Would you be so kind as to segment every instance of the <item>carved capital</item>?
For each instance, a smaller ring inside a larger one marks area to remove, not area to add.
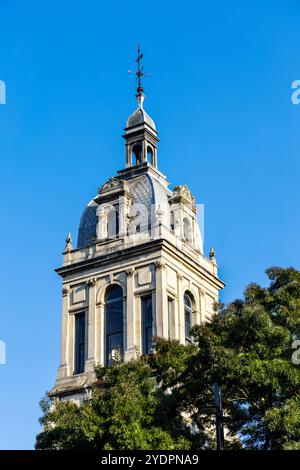
[[[166,263],[164,261],[158,260],[154,262],[155,268],[156,269],[161,269],[165,268]]]
[[[98,194],[100,194],[100,195],[107,192],[115,190],[119,190],[126,189],[127,187],[127,182],[118,179],[114,177],[111,177],[108,182],[107,182],[98,189]]]
[[[96,277],[95,277],[88,279],[86,282],[86,284],[90,287],[96,286],[95,285],[97,280]]]
[[[161,207],[159,204],[157,211],[156,209],[156,214],[158,222],[161,223],[162,223],[164,212],[161,208]]]
[[[183,280],[183,278],[182,274],[181,274],[177,272],[176,275],[178,280],[181,281]]]
[[[62,293],[63,297],[67,296],[70,291],[71,290],[67,287],[65,285],[62,289]]]
[[[200,296],[204,297],[203,296],[205,295],[205,291],[201,288],[199,288],[199,292]]]
[[[129,276],[133,276],[135,272],[134,268],[129,268],[126,270],[126,274]]]

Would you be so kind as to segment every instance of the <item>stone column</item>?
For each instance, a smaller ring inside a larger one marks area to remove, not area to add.
[[[184,300],[182,290],[181,288],[183,280],[183,276],[182,275],[178,273],[177,275],[178,295],[178,309],[177,316],[178,334],[178,338],[181,343],[185,343],[185,332],[184,311]]]
[[[204,322],[205,320],[205,293],[203,289],[201,288],[199,288],[199,305],[200,311],[198,317],[198,323]]]
[[[155,295],[156,299],[155,308],[155,326],[156,324],[155,333],[156,336],[168,338],[168,316],[167,311],[168,307],[167,302],[167,297],[165,289],[166,283],[166,276],[165,263],[162,261],[158,261],[155,263],[156,271],[156,290]]]
[[[100,240],[101,240],[107,237],[107,230],[106,226],[107,222],[107,214],[103,207],[104,206],[98,206],[97,209],[97,215],[98,219],[97,228],[97,239]]]
[[[86,371],[94,371],[95,359],[95,342],[96,330],[95,326],[96,320],[95,315],[96,317],[96,291],[95,287],[96,283],[96,278],[92,278],[87,281],[87,283],[89,290],[88,314],[87,329],[87,352]]]
[[[178,203],[172,205],[172,208],[174,220],[174,232],[176,239],[176,243],[178,247],[181,245],[182,233],[182,216],[180,207]]]
[[[142,159],[141,157],[142,163],[147,162],[147,148],[145,140],[143,140],[142,143]]]
[[[96,314],[95,327],[96,331],[95,342],[95,360],[96,364],[100,364],[100,365],[104,366],[105,362],[104,357],[104,344],[105,340],[104,335],[105,334],[104,329],[104,305],[102,302],[98,302],[96,308]]]
[[[60,366],[58,372],[58,379],[64,378],[69,375],[68,366],[68,344],[69,336],[68,332],[69,328],[69,294],[70,290],[68,287],[64,286],[62,290],[62,314],[61,329],[60,362]]]
[[[129,268],[126,272],[127,276],[127,280],[126,303],[125,301],[126,308],[125,319],[126,317],[125,326],[125,346],[124,355],[125,361],[129,360],[135,357],[136,338],[135,325],[135,313],[134,290],[134,268]]]
[[[124,196],[120,196],[119,199],[119,238],[126,237],[127,233],[127,216],[129,212],[128,207],[128,201],[126,195]]]
[[[200,301],[199,299],[200,307],[200,322],[205,322],[206,318],[205,317],[205,292],[204,290],[200,288],[199,290],[200,296]]]
[[[157,151],[156,147],[153,147],[153,165],[156,169],[157,167]]]
[[[180,340],[180,320],[181,300],[181,287],[182,275],[177,272],[176,275],[176,291],[177,289],[176,307],[174,313],[174,329],[175,339]]]
[[[67,362],[67,371],[68,376],[73,375],[74,371],[74,349],[75,323],[75,315],[73,314],[69,314],[68,321],[68,338],[67,355],[68,353]]]
[[[132,165],[131,147],[131,146],[127,144],[126,147],[126,168],[129,167],[133,166]]]

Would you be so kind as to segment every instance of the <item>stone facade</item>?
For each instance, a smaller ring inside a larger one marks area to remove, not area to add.
[[[148,296],[152,311],[152,335],[180,340],[183,344],[187,340],[185,294],[191,299],[190,318],[191,325],[208,320],[212,314],[214,302],[218,301],[218,294],[225,284],[219,279],[214,253],[208,258],[204,256],[201,235],[197,220],[195,199],[187,186],[176,186],[172,192],[165,177],[157,168],[157,132],[154,122],[143,109],[143,96],[140,92],[137,96],[138,108],[127,120],[124,137],[126,142],[126,168],[100,187],[97,194],[84,210],[80,223],[77,247],[73,247],[71,236],[67,237],[62,266],[56,270],[63,280],[62,297],[61,354],[56,384],[50,393],[53,398],[81,401],[88,394],[89,388],[95,380],[94,368],[96,364],[105,364],[107,359],[107,342],[106,295],[109,288],[116,285],[121,287],[123,308],[122,351],[125,362],[143,351],[143,324],[142,299]],[[77,314],[84,314],[85,323],[83,347],[84,365],[79,374],[75,371],[76,339],[75,323]]]

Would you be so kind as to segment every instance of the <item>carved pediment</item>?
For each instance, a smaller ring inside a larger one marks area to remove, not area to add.
[[[193,205],[195,205],[195,199],[187,185],[182,185],[174,187],[173,196],[173,198],[183,198],[185,199]]]
[[[108,182],[107,182],[98,189],[98,193],[101,194],[111,191],[119,189],[124,189],[125,187],[125,181],[123,181],[113,177],[111,177]]]

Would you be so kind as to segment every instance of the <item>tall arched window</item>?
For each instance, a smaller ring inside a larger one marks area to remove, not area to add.
[[[171,211],[170,222],[171,230],[174,231],[175,227],[175,218],[174,213],[175,212]]]
[[[138,165],[142,163],[142,149],[141,145],[137,144],[133,146],[132,151],[132,156],[136,157],[135,158],[135,165]]]
[[[191,331],[192,323],[192,300],[191,295],[187,292],[185,292],[184,297],[184,311],[185,331],[185,341],[186,343],[190,343],[192,339],[191,338],[190,329]]]
[[[141,302],[142,324],[142,353],[147,355],[151,353],[152,349],[153,323],[152,300],[152,295],[141,297]]]
[[[115,238],[118,236],[119,232],[119,215],[118,208],[114,206],[113,206],[107,215],[107,237],[110,238]]]
[[[151,163],[153,166],[153,151],[151,147],[149,146],[147,146],[147,161]]]
[[[183,230],[184,238],[187,242],[191,242],[191,227],[189,219],[185,217],[183,220]]]
[[[85,369],[86,349],[86,327],[85,322],[86,324],[85,312],[75,314],[75,368],[74,373],[77,374],[83,373]]]
[[[122,358],[123,354],[123,292],[121,286],[115,285],[108,288],[105,297],[105,358],[106,366],[112,365],[114,359]]]

